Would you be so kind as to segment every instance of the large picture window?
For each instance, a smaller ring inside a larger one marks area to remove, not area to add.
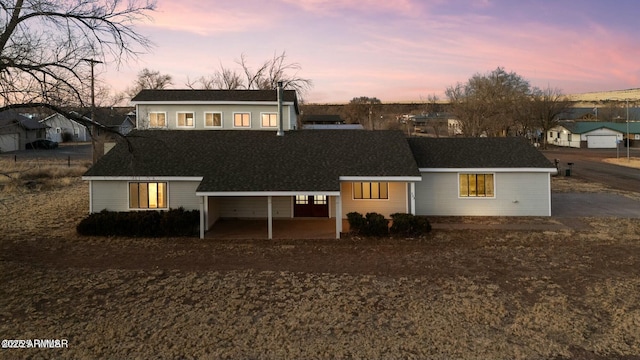
[[[251,118],[250,117],[250,113],[235,113],[234,116],[234,127],[250,127]]]
[[[153,112],[149,113],[149,127],[166,127],[166,113],[160,112]]]
[[[459,197],[494,197],[494,174],[459,174]]]
[[[177,114],[177,126],[180,127],[194,127],[194,113],[192,112],[180,112],[178,113]]]
[[[129,207],[132,209],[158,209],[167,208],[167,182],[131,182],[129,185]]]
[[[265,113],[261,114],[261,121],[262,127],[277,127],[277,113]]]
[[[357,182],[353,184],[353,199],[388,199],[388,182]]]

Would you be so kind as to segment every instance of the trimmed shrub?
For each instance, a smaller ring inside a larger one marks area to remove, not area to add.
[[[373,236],[378,237],[385,236],[389,234],[389,226],[388,228],[389,220],[382,215],[374,212],[372,213],[367,213],[365,217],[366,217],[366,225],[363,232],[365,236]]]
[[[363,216],[363,215],[357,212],[351,212],[347,214],[347,217],[350,228],[351,233],[359,233],[362,231],[366,224],[366,220]]]
[[[357,212],[349,212],[347,216],[350,228],[350,232],[356,234],[360,234],[364,236],[384,236],[388,235],[388,225],[389,221],[382,215],[377,213],[368,213],[364,216]]]
[[[390,229],[391,234],[403,236],[417,236],[425,234],[431,231],[431,226],[427,218],[422,216],[415,216],[411,214],[403,213],[395,213],[391,215],[393,223]]]
[[[166,211],[144,211],[122,212],[112,212],[104,210],[102,212],[91,214],[80,222],[76,228],[78,234],[92,236],[117,236],[140,237],[192,236],[197,234],[199,225],[199,211],[195,210],[188,211],[180,208]]]

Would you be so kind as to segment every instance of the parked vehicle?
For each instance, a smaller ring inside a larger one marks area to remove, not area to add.
[[[57,142],[45,139],[40,139],[26,144],[26,149],[54,149],[58,147],[58,143]]]

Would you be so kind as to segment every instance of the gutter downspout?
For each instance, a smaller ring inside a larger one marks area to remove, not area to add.
[[[278,125],[277,136],[284,136],[283,112],[283,83],[284,82],[281,81],[277,82],[277,98],[278,120]]]

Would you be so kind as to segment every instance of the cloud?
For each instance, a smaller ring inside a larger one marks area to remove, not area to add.
[[[180,0],[182,1],[160,3],[157,10],[153,15],[154,21],[148,26],[192,33],[203,36],[237,32],[252,31],[271,27],[281,15],[272,8],[260,6],[241,6],[234,2],[212,2],[189,0]],[[247,5],[243,1],[241,5]]]

